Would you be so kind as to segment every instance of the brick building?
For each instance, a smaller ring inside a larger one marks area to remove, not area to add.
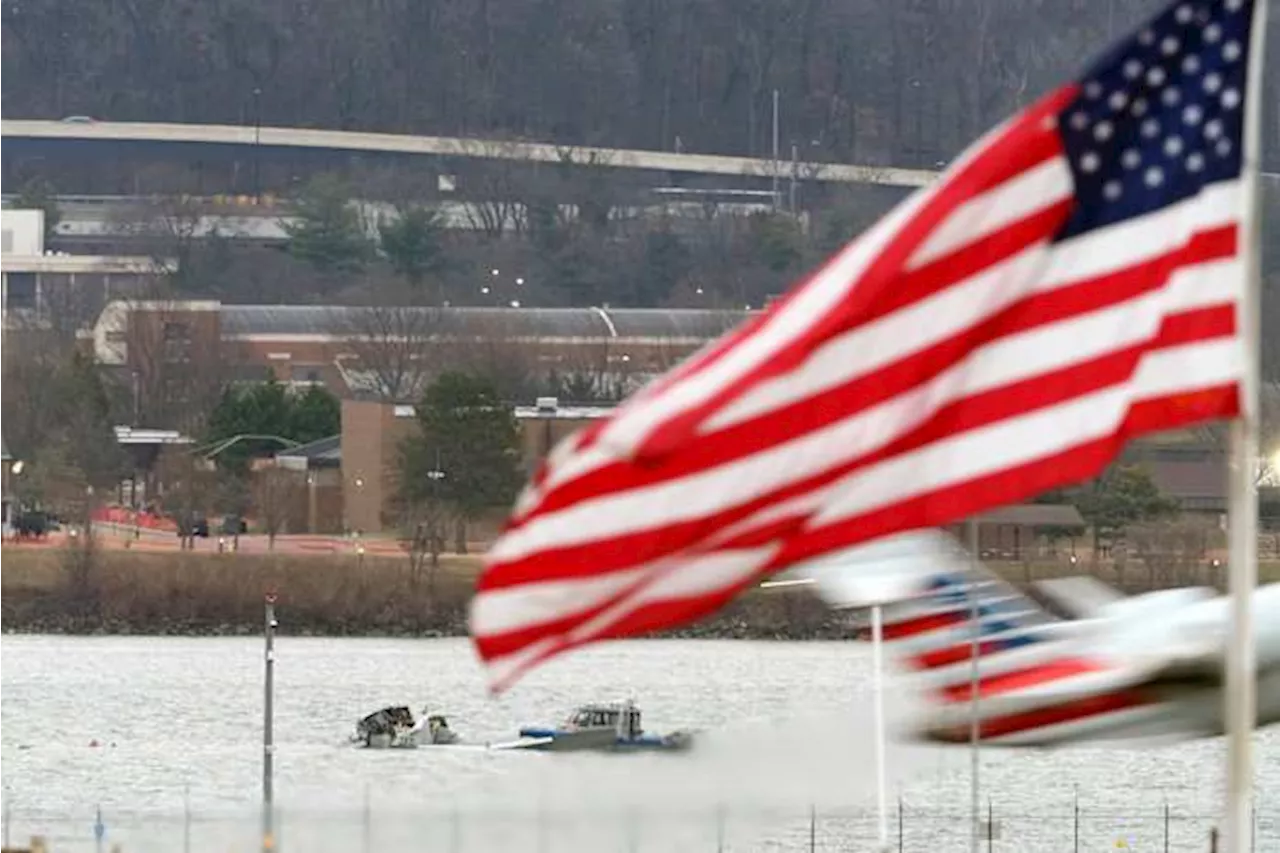
[[[322,383],[339,396],[371,395],[385,398],[415,400],[434,371],[446,366],[482,363],[500,367],[507,363],[522,371],[634,378],[659,374],[742,320],[746,313],[706,310],[579,308],[467,308],[233,305],[212,301],[139,302],[117,301],[106,305],[92,331],[94,353],[101,364],[142,372],[154,358],[155,341],[184,332],[199,347],[217,342],[208,357],[216,359],[223,374],[235,378],[274,378],[285,383]]]
[[[391,503],[396,489],[398,444],[418,428],[413,406],[350,399],[343,401],[340,446],[341,485],[344,528],[374,534],[390,529]],[[514,409],[522,440],[525,474],[531,474],[540,460],[558,441],[610,412],[608,408],[560,405],[555,399],[543,398],[534,406],[521,406]],[[480,520],[470,537],[476,541],[491,539],[505,515],[506,508],[497,508],[491,518]]]

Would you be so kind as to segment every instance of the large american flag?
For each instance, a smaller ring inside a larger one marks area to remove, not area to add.
[[[1252,0],[1181,0],[1120,43],[1083,75],[997,127],[960,156],[937,182],[908,199],[773,306],[634,396],[608,419],[558,445],[518,500],[508,528],[491,550],[471,610],[471,633],[497,691],[538,662],[583,643],[665,629],[708,615],[760,579],[785,567],[889,533],[944,524],[1096,474],[1133,435],[1238,414],[1247,354],[1237,331],[1237,307],[1245,291],[1241,230],[1250,210],[1244,115],[1253,5]]]

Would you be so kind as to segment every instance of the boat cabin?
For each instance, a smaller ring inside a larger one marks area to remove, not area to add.
[[[637,738],[643,733],[640,710],[631,702],[616,704],[595,704],[582,706],[575,711],[566,722],[566,728],[573,730],[611,728],[618,732],[620,737]]]

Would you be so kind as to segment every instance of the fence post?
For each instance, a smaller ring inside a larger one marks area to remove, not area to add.
[[[1170,846],[1170,808],[1167,802],[1164,805],[1164,843],[1163,847],[1164,853],[1169,853]]]
[[[639,823],[633,807],[628,809],[627,814],[627,829],[628,849],[629,853],[635,853],[639,848]]]
[[[810,853],[815,853],[816,849],[816,805],[811,805],[810,814],[810,830],[809,847]]]
[[[994,831],[993,808],[992,801],[989,797],[988,802],[987,833],[988,853],[992,853],[994,842]]]
[[[904,844],[904,803],[900,794],[898,800],[898,852],[902,853]]]
[[[364,787],[363,796],[362,825],[363,849],[364,853],[371,853],[372,848],[371,841],[371,814],[370,787],[367,782]]]

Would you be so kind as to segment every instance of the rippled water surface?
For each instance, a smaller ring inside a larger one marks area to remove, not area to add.
[[[276,647],[276,787],[278,849],[291,851],[818,850],[869,849],[876,836],[869,655],[858,644],[721,641],[647,641],[611,644],[570,655],[534,673],[499,700],[486,696],[477,662],[466,640],[284,639]],[[0,643],[5,835],[14,843],[40,833],[59,851],[94,850],[94,818],[101,809],[104,843],[129,851],[247,851],[261,849],[262,644],[256,639],[88,638],[7,636]],[[993,851],[1062,851],[1099,849],[1166,850],[1204,850],[1220,797],[1223,744],[1217,739],[1154,751],[1078,750],[1047,753],[985,751],[981,763],[982,808],[991,810]],[[695,726],[708,733],[690,755],[601,755],[492,752],[478,747],[365,752],[345,745],[355,718],[390,702],[446,711],[455,730],[472,742],[508,740],[522,724],[556,722],[578,702],[635,697],[652,731]],[[890,841],[908,851],[968,850],[969,753],[890,745]],[[1258,734],[1257,851],[1280,850],[1280,751],[1274,730]],[[912,713],[912,699],[890,690],[890,724]]]

